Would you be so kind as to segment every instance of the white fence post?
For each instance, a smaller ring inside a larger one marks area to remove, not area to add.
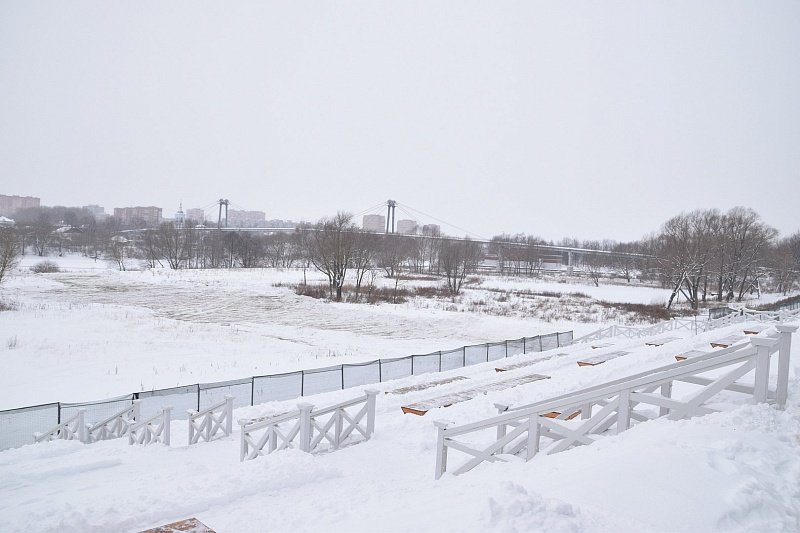
[[[437,429],[437,450],[435,479],[439,479],[445,473],[447,465],[447,448],[444,442],[444,431],[450,423],[445,421],[435,421],[434,424]]]
[[[172,407],[168,406],[163,408],[163,432],[162,441],[165,445],[170,446],[171,428],[171,413]]]
[[[661,396],[667,398],[671,398],[672,394],[673,381],[668,381],[670,382],[663,383],[660,388]],[[670,411],[669,407],[661,406],[659,409],[659,416],[665,416],[669,415]]]
[[[793,326],[781,324],[775,326],[780,335],[780,340],[778,366],[778,378],[776,390],[776,403],[779,409],[784,409],[788,395],[788,377],[790,364],[791,344],[791,340],[792,334],[798,330],[798,326]]]
[[[370,439],[374,432],[375,420],[376,402],[376,398],[379,391],[371,389],[369,390],[365,390],[365,394],[367,395],[367,418],[366,439]]]
[[[299,422],[300,426],[299,431],[299,450],[310,453],[310,449],[312,432],[311,417],[311,412],[314,406],[312,404],[302,403],[297,405],[300,412]]]
[[[774,339],[756,337],[751,339],[751,343],[757,348],[757,353],[755,361],[755,371],[754,398],[757,403],[764,403],[767,401],[770,363],[770,348],[775,343]]]
[[[88,439],[87,430],[85,422],[85,408],[80,408],[82,409],[78,409],[77,416],[77,437],[79,441],[83,443],[87,443]]]
[[[532,414],[528,421],[528,433],[527,438],[526,461],[530,461],[539,451],[540,431],[539,416],[536,414]]]
[[[132,416],[133,420],[137,422],[140,420],[141,414],[141,406],[142,400],[138,399],[133,401],[133,407]]]
[[[232,424],[233,404],[234,396],[230,395],[226,395],[225,398],[226,402],[225,411],[226,421],[225,428],[226,436],[230,436],[232,433]]]
[[[630,392],[629,388],[624,390],[620,391],[618,399],[616,433],[618,434],[630,428]]]

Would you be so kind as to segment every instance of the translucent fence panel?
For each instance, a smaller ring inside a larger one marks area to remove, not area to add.
[[[412,376],[412,356],[394,359],[380,359],[381,371],[381,380],[385,381]]]
[[[233,407],[237,408],[251,405],[252,378],[215,383],[199,384],[200,396],[199,406],[201,411],[221,402],[225,400],[226,395],[234,396]]]
[[[426,355],[413,355],[413,364],[412,366],[414,375],[418,375],[433,372],[438,372],[440,367],[440,352],[436,352]]]
[[[309,370],[303,371],[303,396],[307,396],[342,389],[342,365],[320,369]]]
[[[105,419],[126,408],[131,406],[134,398],[133,394],[128,395],[106,400],[94,402],[76,403],[66,404],[61,402],[61,420],[65,420],[75,415],[79,408],[85,408],[85,412],[84,419],[87,424],[93,424]]]
[[[144,419],[151,417],[160,412],[163,407],[168,406],[173,407],[171,418],[183,420],[188,418],[186,411],[190,409],[194,410],[198,410],[198,397],[199,385],[190,385],[167,389],[163,389],[151,391],[145,391],[135,394],[141,402],[140,404],[141,416]]]
[[[505,342],[501,342],[497,343],[488,343],[488,357],[489,361],[492,361],[504,358],[506,357],[506,347]]]
[[[446,371],[464,367],[465,358],[464,353],[464,348],[460,348],[453,350],[445,351],[441,352],[441,371]]]
[[[343,365],[342,367],[344,388],[377,383],[381,381],[381,370],[379,361],[373,361],[368,363]]]
[[[571,345],[573,340],[573,332],[571,331],[561,333],[557,333],[558,341],[558,347],[562,347]]]
[[[487,345],[485,344],[480,345],[466,346],[465,349],[465,366],[469,366],[475,364],[487,362],[488,358]]]
[[[542,351],[558,348],[558,337],[556,333],[552,333],[554,334],[543,335],[539,338],[541,338]]]
[[[303,372],[292,372],[292,373],[255,377],[253,388],[253,404],[259,404],[271,401],[280,401],[299,398],[303,391]]]
[[[41,405],[10,410],[0,412],[0,450],[34,443],[33,433],[48,431],[59,423],[59,403]]]
[[[540,352],[542,351],[541,344],[541,339],[540,335],[535,337],[525,337],[525,353]]]
[[[524,353],[524,345],[525,341],[522,337],[521,339],[507,341],[507,356],[511,357],[510,356]]]

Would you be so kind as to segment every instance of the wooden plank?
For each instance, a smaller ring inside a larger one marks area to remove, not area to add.
[[[423,416],[431,409],[448,407],[456,403],[463,402],[487,393],[488,392],[502,390],[537,381],[550,378],[550,376],[535,374],[531,374],[511,379],[505,380],[485,385],[471,389],[434,398],[424,401],[417,402],[400,407],[404,414],[414,414],[418,416]]]
[[[668,337],[660,338],[646,342],[645,345],[650,346],[661,346],[667,343],[677,340],[681,339],[681,337],[673,336]]]
[[[696,357],[710,353],[711,352],[707,352],[698,350],[692,350],[675,356],[676,361],[684,361],[684,360]]]
[[[437,380],[400,388],[390,391],[386,391],[385,394],[403,394],[423,390],[445,384],[468,379],[467,377],[461,376],[455,376],[449,378]]]
[[[765,325],[756,325],[754,326],[748,326],[742,330],[745,335],[756,335],[764,331],[771,326]]]
[[[599,349],[614,346],[614,343],[610,342],[606,342],[604,343],[600,343],[592,344],[591,347],[593,349]]]
[[[535,360],[533,361],[525,361],[500,367],[495,368],[496,372],[503,372],[531,366],[543,362],[539,360]]]
[[[609,360],[624,356],[630,353],[626,351],[616,351],[609,353],[586,358],[578,361],[577,364],[580,366],[595,366],[603,363]]]
[[[559,411],[551,411],[543,414],[544,417],[555,419],[559,418],[563,413]],[[571,420],[581,414],[581,410],[576,410],[564,419],[567,420]]]
[[[735,335],[730,335],[721,339],[716,340],[710,342],[711,347],[716,348],[727,348],[735,343],[744,339],[744,335],[733,334]]]
[[[183,520],[143,531],[140,533],[214,533],[214,531],[195,518],[193,517]]]

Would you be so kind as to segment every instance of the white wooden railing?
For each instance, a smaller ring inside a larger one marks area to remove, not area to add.
[[[538,453],[553,454],[577,445],[590,444],[614,427],[615,433],[625,431],[634,423],[662,417],[673,420],[708,414],[716,411],[707,405],[709,400],[724,390],[752,395],[755,402],[762,403],[773,400],[780,409],[786,406],[791,338],[798,326],[777,325],[778,334],[772,336],[748,338],[739,344],[700,356],[525,406],[509,409],[505,406],[497,406],[502,412],[497,416],[473,423],[455,426],[445,422],[437,422],[437,451],[435,476],[438,480],[448,469],[448,450],[457,450],[470,458],[453,470],[454,475],[466,472],[483,462],[508,461],[516,456],[528,461]],[[673,396],[673,385],[675,381],[690,383],[700,387],[680,398]],[[777,384],[774,390],[769,390],[769,376],[771,357],[776,352],[778,356]],[[741,383],[737,381],[750,373],[754,373],[753,383]],[[568,420],[579,412],[580,420]],[[492,434],[491,441],[486,442],[487,434]],[[558,418],[549,418],[558,412]]]
[[[374,431],[376,390],[367,390],[363,396],[315,411],[311,404],[298,404],[298,409],[290,412],[266,418],[239,420],[241,428],[240,461],[254,459],[259,456],[288,448],[295,448],[310,453],[324,451],[335,450],[343,446],[370,439]],[[357,434],[361,434],[359,439],[352,438]]]
[[[687,318],[676,318],[645,327],[639,327],[616,325],[605,327],[573,340],[573,344],[585,342],[592,342],[604,339],[620,336],[633,339],[647,337],[670,331],[686,330],[696,334],[740,323],[757,321],[764,322],[783,322],[800,317],[800,308],[785,309],[780,311],[761,311],[742,308],[736,312],[715,319]]]
[[[147,419],[130,425],[128,433],[129,444],[141,444],[162,443],[168,446],[170,445],[170,429],[171,413],[172,407],[165,407],[160,411]]]
[[[233,402],[234,397],[227,395],[224,400],[202,411],[187,410],[189,417],[189,430],[188,441],[189,445],[198,443],[201,438],[207,442],[219,437],[231,436],[232,430]]]
[[[36,443],[62,439],[65,440],[78,440],[82,442],[86,442],[86,438],[85,412],[85,408],[79,408],[74,415],[63,421],[47,432],[41,433],[37,432],[33,434],[34,440]]]
[[[134,400],[133,404],[101,421],[87,427],[85,442],[90,443],[111,439],[120,438],[127,434],[130,426],[140,419],[140,406],[141,400]]]

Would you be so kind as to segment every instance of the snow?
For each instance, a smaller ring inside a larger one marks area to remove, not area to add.
[[[800,519],[800,337],[794,337],[787,410],[752,403],[735,394],[720,395],[721,413],[675,422],[658,420],[634,426],[630,431],[552,456],[537,455],[530,463],[482,464],[462,476],[447,475],[434,482],[435,420],[470,422],[496,414],[494,402],[521,405],[673,362],[674,355],[739,331],[736,326],[692,337],[681,331],[679,339],[659,347],[644,346],[644,340],[614,339],[614,345],[597,351],[581,345],[546,353],[515,356],[503,364],[537,359],[537,364],[497,374],[492,363],[374,385],[383,391],[462,374],[470,379],[401,395],[378,394],[375,436],[370,441],[317,456],[289,449],[240,464],[238,432],[217,441],[187,447],[187,421],[173,421],[171,446],[129,446],[124,438],[92,444],[60,441],[0,451],[0,531],[136,531],[194,516],[216,531],[579,531],[799,531]],[[296,279],[297,272],[114,272],[75,261],[69,272],[45,276],[19,275],[10,280],[3,297],[16,302],[18,310],[0,314],[0,351],[6,371],[0,377],[0,405],[8,407],[58,400],[96,399],[147,388],[214,380],[432,350],[575,327],[577,336],[598,325],[545,322],[405,306],[332,304],[301,298],[273,282]],[[489,394],[420,416],[403,415],[399,406],[533,372],[552,378]],[[295,400],[236,409],[234,419],[261,416],[294,408]],[[358,396],[362,390],[356,388],[303,398],[321,407]],[[588,350],[592,355],[621,350],[631,353],[594,367],[577,367]],[[6,342],[11,336],[18,340],[13,349]]]

